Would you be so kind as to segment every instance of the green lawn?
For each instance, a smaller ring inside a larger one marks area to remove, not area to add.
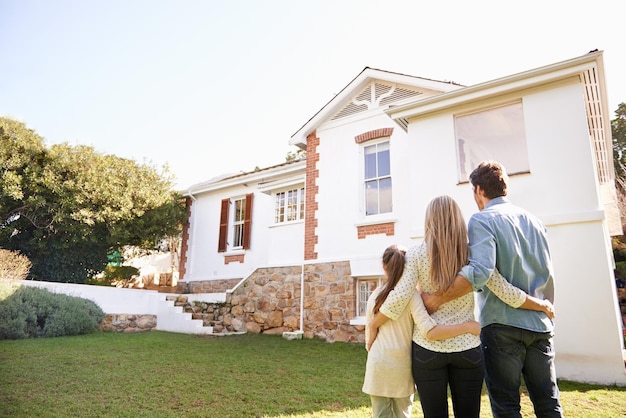
[[[85,336],[11,341],[0,341],[0,417],[338,417],[370,418],[369,397],[361,392],[366,355],[363,345],[340,343],[330,344],[317,339],[288,341],[279,336],[243,335],[224,337],[207,337],[161,332],[150,332],[137,334],[97,333]],[[626,413],[626,388],[585,385],[569,382],[560,382],[566,417],[623,417]],[[523,396],[523,416],[532,416],[532,408],[527,397]],[[483,394],[483,417],[491,417],[488,398]],[[417,399],[412,417],[423,417]]]

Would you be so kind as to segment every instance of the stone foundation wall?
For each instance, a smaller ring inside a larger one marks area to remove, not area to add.
[[[300,330],[301,266],[284,267],[258,269],[238,288],[231,294],[227,294],[226,303],[214,304],[203,302],[194,303],[192,295],[182,295],[175,304],[184,306],[185,311],[191,312],[194,319],[202,319],[207,326],[213,326],[216,333],[231,332],[280,333]],[[322,338],[327,341],[364,342],[364,327],[350,325],[350,320],[355,317],[355,282],[351,275],[349,262],[336,262],[304,265],[304,337],[309,338]]]
[[[223,293],[230,289],[234,288],[240,281],[240,279],[225,279],[223,280],[199,281],[192,281],[188,282],[182,281],[177,282],[176,287],[176,293]]]
[[[105,318],[99,326],[100,331],[113,332],[122,332],[129,333],[149,331],[156,329],[157,323],[157,319],[156,315],[112,314],[106,314]]]

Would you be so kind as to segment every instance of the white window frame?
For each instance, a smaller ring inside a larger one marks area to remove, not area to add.
[[[357,318],[362,318],[364,321],[366,314],[367,300],[375,289],[383,284],[383,278],[378,276],[371,276],[369,277],[360,277],[356,279],[355,294],[356,303],[355,304],[356,311],[355,313]],[[370,285],[374,283],[374,287],[370,287],[364,288],[361,286],[365,286],[369,283]]]
[[[482,160],[494,160],[500,162],[506,169],[509,175],[530,172],[527,142],[525,128],[523,102],[519,100],[454,116],[455,132],[455,139],[457,147],[457,154],[459,182],[463,183],[469,181],[469,174]]]
[[[232,206],[231,216],[232,222],[231,231],[231,235],[232,239],[228,241],[233,243],[232,249],[243,249],[243,234],[244,230],[245,210],[245,206],[246,200],[245,196],[243,197],[233,198],[231,208]],[[240,205],[240,209],[238,213],[238,205]]]
[[[305,190],[304,186],[296,186],[274,192],[274,224],[278,225],[304,221],[305,201]]]
[[[363,182],[363,212],[366,217],[374,216],[384,214],[392,213],[393,209],[393,185],[391,173],[391,145],[388,137],[379,141],[364,142],[362,146],[362,166],[361,170]],[[379,174],[379,156],[385,149],[379,151],[379,148],[386,148],[389,158],[389,173]],[[368,197],[370,197],[370,193],[368,193],[368,184],[375,182],[377,187],[375,192],[376,202],[376,210],[369,213]],[[374,148],[375,162],[375,169],[376,173],[372,176],[368,177],[367,168],[367,156],[373,153],[367,153],[368,148]],[[383,202],[385,195],[385,190],[381,191],[380,183],[389,181],[388,201]]]

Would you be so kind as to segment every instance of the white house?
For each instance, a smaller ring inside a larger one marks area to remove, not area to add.
[[[424,208],[433,197],[447,193],[460,203],[467,220],[476,210],[467,176],[479,160],[496,159],[507,167],[510,177],[510,200],[538,215],[548,227],[556,277],[556,356],[558,377],[577,381],[626,384],[623,355],[622,324],[614,281],[610,236],[622,234],[615,193],[610,127],[601,50],[568,60],[468,87],[369,68],[365,69],[293,135],[290,143],[307,151],[306,160],[285,163],[257,171],[228,176],[193,186],[188,190],[189,216],[182,249],[180,289],[189,292],[227,292],[228,312],[223,316],[227,328],[259,332],[296,331],[334,341],[363,342],[363,303],[382,275],[380,258],[384,249],[391,244],[416,245],[423,237]]]

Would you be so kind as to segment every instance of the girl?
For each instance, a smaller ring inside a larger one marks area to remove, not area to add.
[[[396,320],[388,322],[379,328],[377,338],[368,353],[363,391],[371,396],[373,417],[410,417],[415,387],[411,373],[411,341],[414,325],[416,321],[431,323],[418,292],[414,292],[408,306]],[[367,302],[367,319],[369,323],[398,282],[404,270],[406,250],[393,244],[386,249],[383,255],[383,269],[385,273],[385,283],[373,292]],[[444,339],[467,333],[478,335],[481,326],[475,321],[471,320],[466,322],[452,325],[436,325],[431,327],[427,333],[428,337],[434,340]],[[366,327],[366,342],[370,334]]]

